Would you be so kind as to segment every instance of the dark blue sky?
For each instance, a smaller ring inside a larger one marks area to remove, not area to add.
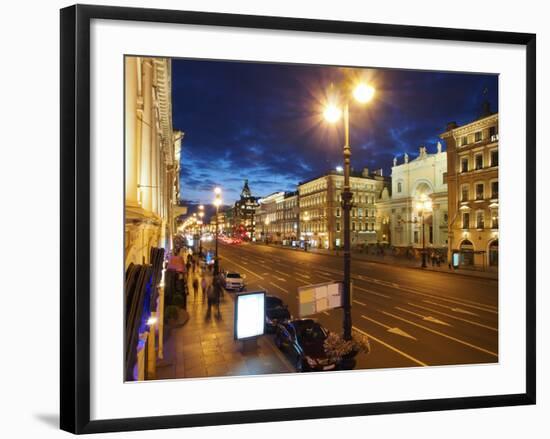
[[[367,167],[371,169],[383,168],[388,173],[395,155],[401,161],[405,151],[414,158],[420,145],[425,145],[431,153],[435,151],[438,138],[448,122],[466,123],[480,116],[483,100],[488,99],[494,112],[498,109],[498,76],[490,74],[465,74],[379,69],[352,69],[335,67],[174,59],[172,63],[173,127],[185,132],[181,162],[181,198],[189,202],[211,203],[213,186],[220,185],[223,189],[224,204],[229,204],[238,199],[244,178],[248,178],[253,195],[264,196],[278,190],[295,190],[298,183],[342,164],[343,124],[330,125],[322,119],[322,110],[327,101],[340,101],[347,85],[359,79],[366,80],[376,88],[376,97],[366,107],[355,103],[350,106],[352,167],[358,170]]]

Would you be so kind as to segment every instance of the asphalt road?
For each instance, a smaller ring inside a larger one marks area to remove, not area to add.
[[[353,301],[352,306],[352,321],[355,328],[369,336],[371,343],[371,353],[358,355],[357,369],[489,363],[498,362],[498,281],[369,262],[352,260]],[[298,317],[297,287],[343,278],[343,258],[259,244],[220,245],[221,268],[246,274],[247,291],[260,289],[279,297],[287,304],[292,315]],[[312,316],[331,331],[342,332],[342,309],[335,309]]]

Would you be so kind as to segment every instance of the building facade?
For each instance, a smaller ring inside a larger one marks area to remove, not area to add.
[[[337,249],[343,247],[343,215],[341,201],[341,195],[343,188],[344,177],[342,172],[332,171],[325,175],[299,184],[298,189],[299,229],[299,239],[314,248]],[[375,201],[380,198],[383,189],[389,185],[389,179],[382,176],[382,171],[371,175],[366,167],[361,173],[353,173],[350,177],[351,190],[353,194],[350,222],[351,230],[351,247],[359,247],[379,241],[380,223],[377,218]]]
[[[258,206],[255,212],[254,219],[256,225],[255,230],[255,241],[267,243],[282,243],[282,238],[279,232],[278,213],[278,205],[284,202],[285,192],[280,191],[271,194],[258,200]]]
[[[169,59],[141,57],[125,57],[125,249],[125,268],[131,263],[149,263],[150,247],[161,247],[168,251],[172,249],[172,237],[175,231],[175,216],[182,213],[182,209],[178,207],[179,193],[179,173],[182,133],[173,129],[172,123],[171,90],[171,64]]]
[[[382,242],[388,243],[395,247],[398,254],[403,254],[409,249],[419,249],[423,247],[435,249],[446,255],[448,240],[448,207],[447,184],[447,153],[442,150],[442,144],[438,143],[436,153],[430,154],[424,146],[419,147],[419,156],[409,162],[409,157],[405,153],[403,163],[397,164],[397,157],[393,162],[391,195],[388,190],[383,191],[382,195],[377,204],[383,231],[382,236]],[[419,203],[430,199],[432,208],[428,211],[419,209]]]
[[[466,267],[481,269],[498,266],[499,212],[498,167],[498,113],[491,113],[486,103],[483,115],[475,121],[461,126],[451,123],[441,137],[447,144],[449,220],[449,257],[453,257],[453,263]]]
[[[253,196],[249,187],[247,178],[244,182],[243,188],[241,192],[240,199],[235,202],[233,213],[233,233],[234,235],[243,239],[251,239],[255,234],[255,225],[256,225],[254,217],[255,212],[258,207],[258,198]]]

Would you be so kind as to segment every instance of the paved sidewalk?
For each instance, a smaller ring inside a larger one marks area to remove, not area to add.
[[[189,283],[189,294],[187,302],[188,322],[182,327],[172,329],[165,342],[164,349],[164,358],[157,366],[157,379],[193,378],[204,377],[250,375],[294,372],[293,368],[283,355],[275,346],[269,336],[263,336],[259,337],[256,350],[248,352],[243,352],[242,342],[234,340],[233,335],[234,313],[234,293],[225,292],[220,303],[221,318],[216,318],[217,310],[214,306],[211,319],[206,319],[207,303],[200,288],[196,297],[193,291],[192,282],[190,278]],[[200,286],[200,271],[198,275]]]
[[[484,271],[464,268],[456,269],[449,269],[447,263],[442,263],[441,266],[432,266],[428,257],[426,269],[420,266],[421,262],[421,258],[413,258],[409,259],[404,257],[399,257],[391,255],[375,255],[362,253],[358,251],[352,250],[352,259],[389,265],[400,266],[406,268],[439,272],[458,275],[488,279],[498,279],[498,270],[490,270]],[[325,249],[309,248],[307,251],[314,254],[320,254],[337,257],[342,257],[343,250],[329,250]],[[302,252],[305,250],[277,244],[268,244],[270,246],[293,251],[298,251]],[[253,245],[266,245],[257,243]]]

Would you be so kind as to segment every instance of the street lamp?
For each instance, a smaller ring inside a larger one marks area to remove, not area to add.
[[[422,220],[422,268],[427,268],[426,259],[425,235],[425,223],[424,214],[432,211],[432,200],[423,195],[420,200],[416,204],[416,208],[420,215]]]
[[[218,245],[219,223],[219,207],[222,203],[221,194],[221,188],[217,187],[214,190],[215,197],[213,203],[216,208],[216,213],[215,236],[215,253],[214,270],[214,274],[216,277],[219,273],[218,249]]]
[[[344,226],[344,280],[343,303],[344,316],[343,327],[344,332],[343,337],[346,340],[351,340],[352,321],[351,318],[351,259],[350,214],[353,194],[350,189],[350,173],[351,169],[350,162],[351,153],[349,127],[349,111],[350,97],[344,101],[343,113],[345,140],[343,149],[344,163],[344,186],[342,194],[342,202]],[[367,84],[361,83],[356,86],[352,93],[354,99],[360,103],[365,104],[373,98],[376,90],[371,86]],[[332,104],[326,107],[324,114],[325,119],[331,123],[335,123],[340,119],[342,112],[338,107]]]
[[[199,210],[198,215],[200,219],[199,222],[200,226],[199,237],[199,256],[202,256],[202,245],[203,227],[204,207],[202,204],[198,206]]]

